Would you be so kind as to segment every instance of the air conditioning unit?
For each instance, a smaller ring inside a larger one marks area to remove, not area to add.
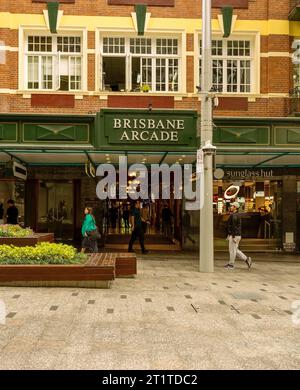
[[[25,181],[27,178],[27,170],[25,166],[17,162],[13,161],[9,161],[5,166],[5,176],[8,177],[14,177]]]

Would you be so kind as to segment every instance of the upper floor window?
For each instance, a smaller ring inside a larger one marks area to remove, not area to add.
[[[51,36],[29,35],[26,40],[25,54],[26,80],[26,89],[47,90],[52,90],[73,91],[82,89],[82,41],[81,36]]]
[[[173,37],[167,38],[147,38],[107,36],[101,37],[100,74],[100,89],[107,91],[133,91],[148,90],[152,92],[177,92],[180,88],[179,80],[180,80],[179,74],[181,70],[181,61],[180,54],[179,39]]]
[[[213,85],[219,92],[228,93],[252,93],[253,77],[253,69],[254,65],[252,44],[251,40],[212,40],[212,47]],[[201,85],[201,58],[202,56],[201,41],[200,39],[199,66],[199,79]]]

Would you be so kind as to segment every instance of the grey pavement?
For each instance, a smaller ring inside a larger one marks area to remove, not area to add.
[[[196,255],[183,253],[175,254],[166,253],[139,256],[137,277],[130,279],[116,279],[110,290],[67,288],[30,288],[0,287],[0,298],[6,305],[6,322],[0,326],[0,369],[210,369],[300,369],[300,302],[292,308],[293,302],[300,301],[300,264],[297,257],[276,258],[277,261],[262,262],[262,255],[249,272],[240,261],[234,271],[224,269],[225,259],[216,260],[215,274],[202,274],[198,272],[198,261]]]

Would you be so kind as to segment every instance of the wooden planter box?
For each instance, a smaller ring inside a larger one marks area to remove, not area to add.
[[[10,237],[0,237],[0,244],[13,245],[18,247],[29,246],[34,246],[39,243],[42,242],[54,242],[54,234],[52,233],[35,233],[31,236],[22,238]]]
[[[100,254],[94,254],[88,257],[87,263],[76,265],[0,265],[0,286],[43,287],[77,287],[100,288],[110,288],[111,283],[115,277],[115,259],[101,259]]]

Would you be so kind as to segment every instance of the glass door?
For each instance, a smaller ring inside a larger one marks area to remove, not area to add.
[[[39,185],[38,224],[38,232],[53,232],[56,240],[72,240],[74,233],[74,210],[73,182],[71,181],[64,182],[44,181],[40,181]]]

